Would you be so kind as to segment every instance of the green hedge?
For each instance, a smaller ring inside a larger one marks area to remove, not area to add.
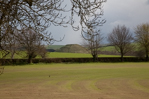
[[[93,59],[94,58],[48,58],[44,59],[32,59],[32,62],[35,63],[81,63],[94,62]],[[26,59],[0,59],[0,65],[11,65],[15,64],[13,65],[19,64],[17,65],[22,64],[27,64],[28,60]],[[121,58],[117,57],[102,57],[98,58],[97,62],[121,62]],[[122,60],[125,62],[145,62],[146,60],[145,58],[131,57],[126,57]]]

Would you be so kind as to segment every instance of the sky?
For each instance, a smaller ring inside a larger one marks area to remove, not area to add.
[[[124,25],[129,28],[132,33],[134,33],[134,30],[137,25],[144,23],[149,23],[149,0],[107,0],[107,2],[103,4],[104,15],[103,15],[101,19],[106,19],[106,23],[102,26],[100,27],[101,31],[101,33],[105,38],[103,41],[103,43],[108,43],[106,39],[107,35],[111,32],[114,27],[118,25]],[[75,44],[81,44],[82,42],[81,32],[79,31],[73,31],[72,27],[70,26],[69,26],[66,28],[58,26],[56,27],[49,28],[49,31],[51,31],[54,38],[58,40],[61,38],[66,37],[60,42],[55,42],[54,45],[58,45]],[[79,20],[78,21],[79,23]]]

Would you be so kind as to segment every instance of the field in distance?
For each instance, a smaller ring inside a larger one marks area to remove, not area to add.
[[[46,58],[90,58],[93,56],[91,54],[79,53],[70,53],[56,52],[48,52],[46,56]],[[20,58],[25,59],[28,58],[25,56],[27,56],[23,50],[22,52],[19,53],[21,54],[16,54],[14,55],[14,59],[22,59]],[[107,55],[102,54],[98,55],[98,57],[120,57],[120,55]],[[6,59],[9,59],[10,57],[10,55],[11,54],[7,55]],[[41,58],[41,56],[37,56],[36,58]],[[126,57],[133,57],[131,56],[123,56]]]
[[[4,99],[60,99],[148,99],[149,95],[149,63],[88,63],[78,64],[74,63],[76,64],[39,64],[19,66],[5,66],[4,74],[0,75],[0,96]]]
[[[52,52],[47,54],[48,58],[90,58],[93,56],[91,54],[79,53],[68,53],[56,52]],[[98,57],[120,57],[120,55],[104,55],[100,54],[102,55],[98,55]]]

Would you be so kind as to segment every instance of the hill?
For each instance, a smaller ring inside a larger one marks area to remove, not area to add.
[[[89,52],[85,49],[87,48],[82,47],[81,45],[75,44],[69,44],[67,45],[66,45],[62,47],[58,50],[57,51],[57,52],[61,52],[74,53],[87,53]]]
[[[47,44],[46,49],[52,49],[57,50],[66,45],[48,45]]]

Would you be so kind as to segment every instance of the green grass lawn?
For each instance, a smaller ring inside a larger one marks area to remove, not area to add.
[[[83,64],[37,64],[17,66],[5,66],[4,74],[0,75],[0,96],[4,99],[148,99],[149,95],[149,63],[85,63]]]

